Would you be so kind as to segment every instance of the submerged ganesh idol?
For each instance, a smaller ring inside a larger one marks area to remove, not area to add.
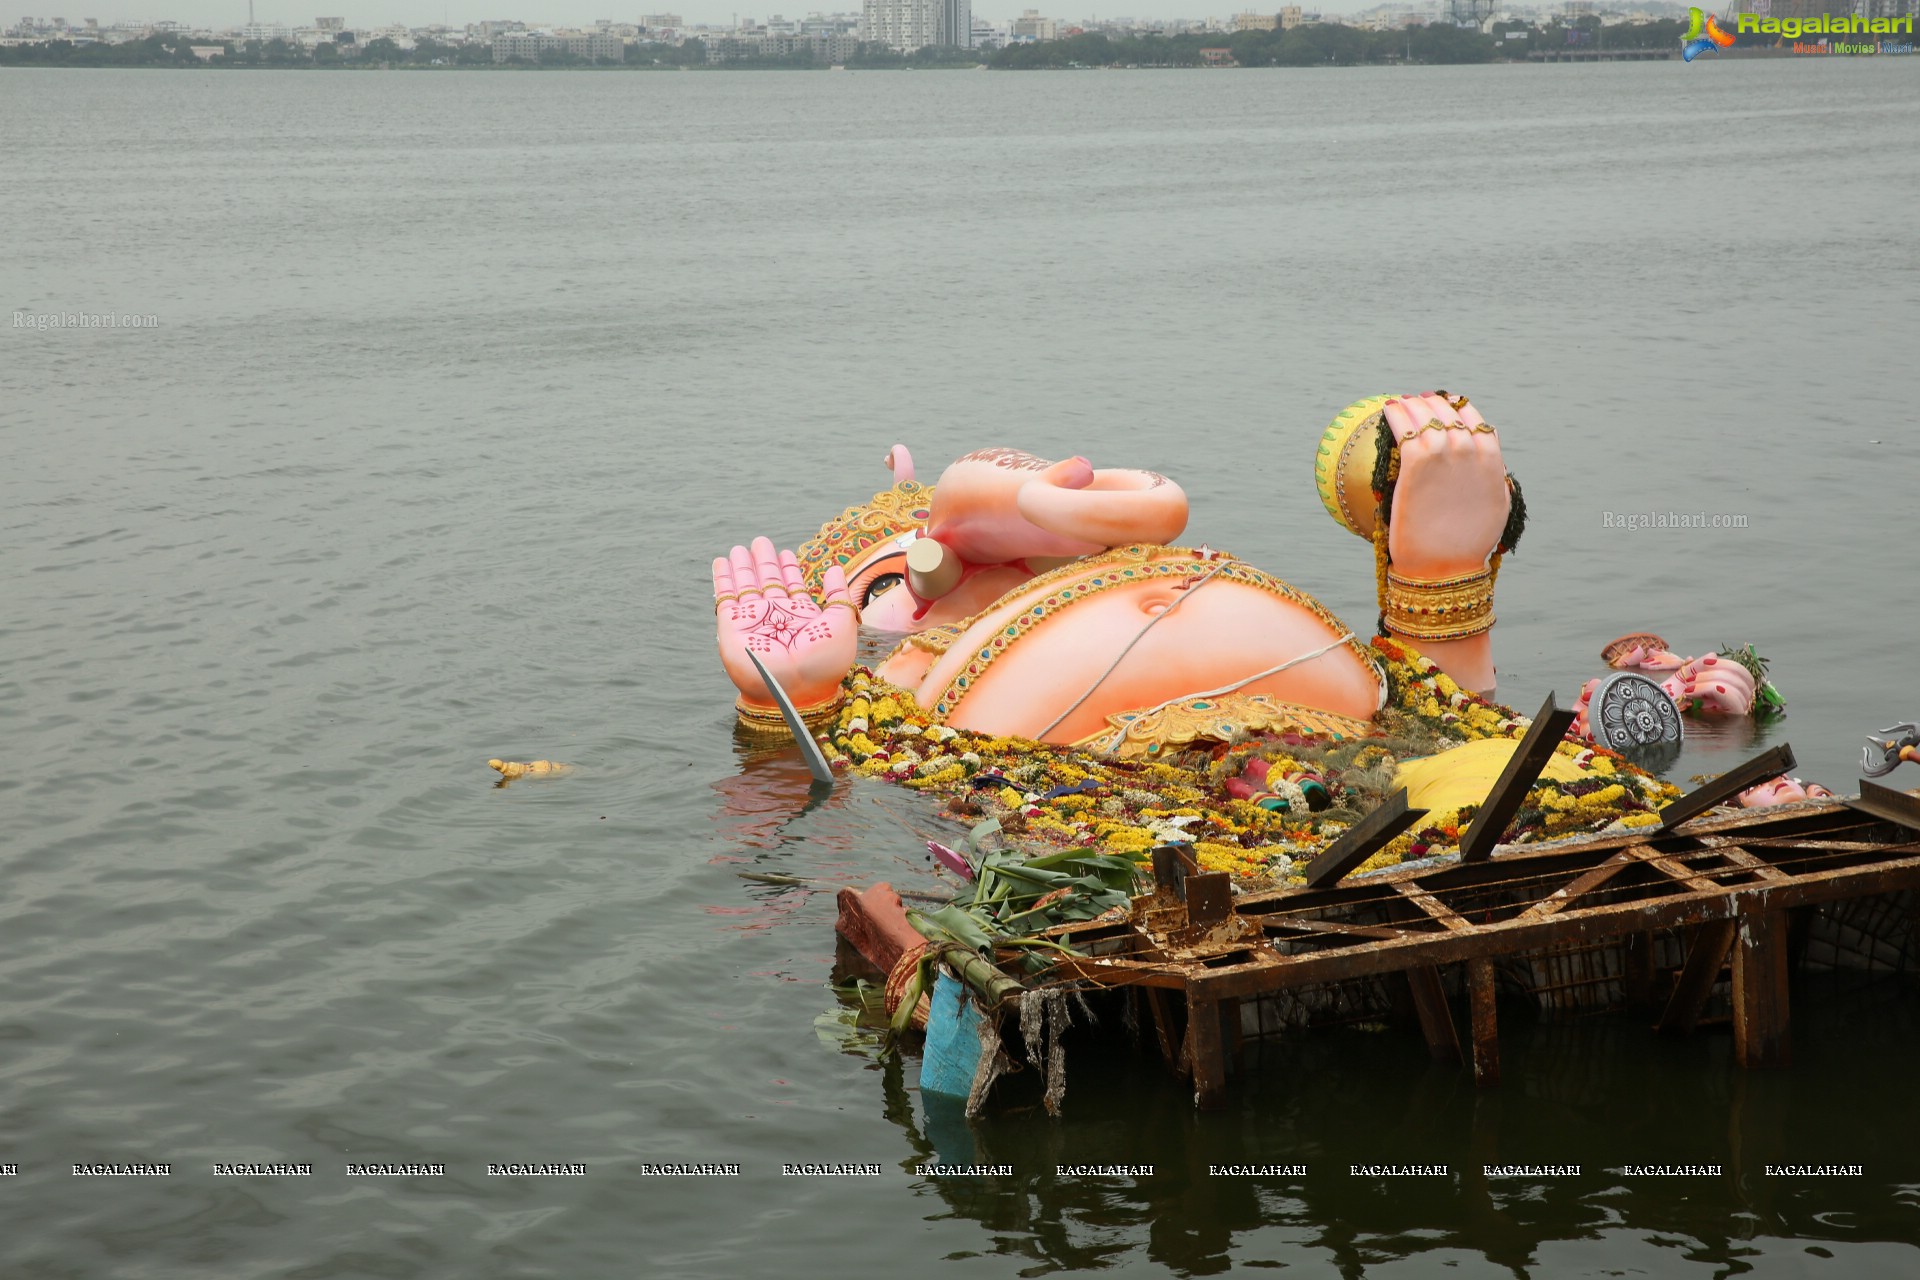
[[[909,692],[934,721],[955,729],[1121,753],[1290,725],[1314,733],[1361,735],[1386,698],[1386,681],[1368,645],[1373,620],[1354,628],[1282,577],[1221,551],[1169,545],[1186,527],[1187,499],[1176,483],[1153,472],[1097,469],[1081,456],[1054,463],[1008,448],[981,449],[951,464],[932,488],[917,483],[905,449],[889,454],[895,486],[831,522],[796,554],[760,537],[712,564],[720,652],[748,727],[778,727],[780,715],[747,654],[756,655],[813,723],[833,714],[853,661],[859,625],[910,633],[874,674]],[[1465,690],[1493,694],[1493,589],[1501,556],[1519,541],[1521,507],[1494,429],[1464,397],[1438,393],[1365,399],[1343,411],[1322,439],[1317,474],[1322,501],[1339,522],[1374,545],[1382,633],[1420,651]]]

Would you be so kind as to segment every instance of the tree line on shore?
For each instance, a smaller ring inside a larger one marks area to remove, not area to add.
[[[1612,49],[1678,48],[1685,24],[1675,20],[1601,26],[1587,15],[1570,24],[1536,27],[1518,21],[1497,23],[1489,35],[1444,24],[1378,31],[1328,24],[1304,25],[1287,30],[1111,37],[1097,32],[991,50],[929,47],[905,56],[880,45],[863,44],[846,65],[856,68],[984,66],[1013,70],[1089,67],[1198,67],[1209,63],[1208,51],[1224,49],[1238,67],[1356,65],[1406,61],[1438,65],[1484,63],[1569,44]],[[171,32],[120,44],[52,42],[0,47],[0,65],[87,67],[223,66],[233,68],[528,67],[563,68],[596,66],[586,58],[559,49],[541,51],[537,62],[518,58],[496,65],[490,43],[447,44],[421,37],[410,50],[383,36],[358,45],[350,33],[312,48],[280,39],[230,44],[210,63],[192,51],[209,43]],[[697,39],[680,45],[630,43],[617,66],[636,69],[707,67],[706,47]],[[731,69],[805,69],[820,66],[807,50],[789,55],[730,61],[721,65]]]
[[[1440,24],[1379,31],[1331,24],[1300,25],[1292,29],[1112,38],[1100,33],[1086,33],[1051,42],[1008,46],[987,56],[988,65],[1008,69],[1087,67],[1195,67],[1209,62],[1203,51],[1225,49],[1236,66],[1247,67],[1350,65],[1407,61],[1440,65],[1482,63],[1525,56],[1530,49],[1576,46],[1621,49],[1678,48],[1685,26],[1680,20],[1622,24],[1601,28],[1598,19],[1587,14],[1568,25],[1537,27],[1518,21],[1496,24],[1491,34]],[[1508,39],[1510,33],[1525,35],[1525,39]]]

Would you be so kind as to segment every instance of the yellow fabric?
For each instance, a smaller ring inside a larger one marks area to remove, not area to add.
[[[1463,744],[1433,756],[1404,761],[1395,772],[1395,783],[1407,789],[1410,806],[1440,813],[1483,802],[1520,743],[1518,739],[1490,738]],[[1558,782],[1572,782],[1588,777],[1570,758],[1557,753],[1549,757],[1541,777]]]

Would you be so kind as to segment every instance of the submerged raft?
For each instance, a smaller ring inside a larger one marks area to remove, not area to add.
[[[1684,1034],[1710,1022],[1730,1023],[1741,1067],[1778,1067],[1791,1061],[1788,975],[1796,969],[1846,968],[1898,973],[1920,972],[1920,798],[1863,781],[1859,798],[1715,813],[1751,773],[1777,769],[1791,753],[1779,748],[1666,809],[1656,826],[1534,847],[1516,845],[1415,865],[1236,896],[1231,873],[1205,870],[1187,847],[1154,850],[1154,886],[1122,915],[1060,926],[1045,936],[1075,952],[1025,987],[973,999],[984,1030],[968,1109],[977,1113],[1022,1038],[1033,1066],[1044,1068],[1052,1108],[1064,1089],[1062,1035],[1069,998],[1139,1027],[1169,1068],[1191,1084],[1198,1107],[1222,1107],[1248,1044],[1312,1027],[1396,1019],[1418,1024],[1434,1057],[1469,1064],[1482,1086],[1500,1081],[1499,1001],[1523,1000],[1544,1013],[1611,1009],[1644,1012],[1657,1033]],[[842,892],[840,933],[866,953],[888,927],[885,894]],[[1376,822],[1324,856],[1351,859],[1391,832],[1391,822]],[[1465,1005],[1465,1036],[1456,1023],[1455,1004]]]

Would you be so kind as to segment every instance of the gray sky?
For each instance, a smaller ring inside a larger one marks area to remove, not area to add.
[[[598,17],[632,23],[642,12],[677,12],[689,22],[730,23],[735,14],[763,19],[777,13],[793,19],[809,12],[858,12],[859,0],[776,0],[771,5],[752,0],[697,0],[693,3],[609,3],[605,0],[386,0],[370,7],[362,0],[253,0],[258,21],[308,27],[319,14],[344,16],[350,26],[369,27],[395,21],[414,27],[442,21],[457,25],[488,19],[519,19],[535,25],[588,25]],[[224,26],[246,22],[247,0],[34,0],[33,17],[62,16],[74,25],[91,16],[103,23],[167,19],[199,25]],[[1117,0],[1111,9],[1086,8],[1086,0],[1074,0],[1066,6],[1042,0],[975,0],[975,15],[1000,23],[1033,6],[1046,15],[1072,21],[1095,14],[1188,19],[1230,15],[1247,7],[1247,0]],[[1374,2],[1320,6],[1324,12],[1353,12]],[[11,6],[4,23],[11,26],[24,12]],[[1258,0],[1259,7],[1281,0]]]

